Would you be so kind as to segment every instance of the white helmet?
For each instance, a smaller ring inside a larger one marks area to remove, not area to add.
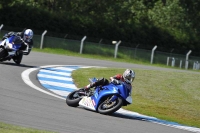
[[[30,29],[26,29],[24,33],[24,34],[23,38],[25,42],[30,42],[33,37],[33,31]]]
[[[135,77],[135,72],[132,70],[128,69],[127,68],[123,74],[123,77],[125,81],[126,82],[131,84],[133,81]]]

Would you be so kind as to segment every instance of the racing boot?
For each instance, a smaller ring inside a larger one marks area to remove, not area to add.
[[[96,82],[89,84],[83,88],[86,92],[88,92],[90,88],[96,87],[95,86],[95,84]]]
[[[90,84],[89,84],[86,86],[80,89],[81,90],[85,93],[85,95],[89,96],[92,95],[92,91],[91,93],[90,88],[94,87],[94,84],[92,83]]]

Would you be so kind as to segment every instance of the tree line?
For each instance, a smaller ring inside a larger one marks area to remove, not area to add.
[[[175,53],[184,54],[190,50],[193,50],[192,54],[195,55],[200,56],[200,41],[199,37],[200,33],[200,23],[199,25],[200,17],[199,9],[200,5],[200,0],[193,1],[183,0],[104,0],[28,0],[0,0],[0,22],[11,27],[19,27],[23,28],[26,27],[31,28],[36,32],[47,30],[58,34],[52,34],[52,36],[59,36],[60,33],[78,36],[82,36],[87,35],[88,37],[109,40],[121,40],[123,46],[132,47],[138,46],[141,48],[152,49],[153,46],[157,45],[159,50],[166,52],[170,52],[173,48]]]

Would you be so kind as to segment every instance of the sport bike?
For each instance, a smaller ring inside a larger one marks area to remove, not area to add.
[[[126,83],[123,82],[119,84],[116,84],[111,82],[107,85],[103,86],[98,86],[93,89],[95,90],[90,89],[89,91],[86,91],[83,89],[76,90],[67,95],[66,102],[68,106],[70,106],[75,107],[80,106],[90,110],[96,111],[102,114],[111,114],[115,112],[121,108],[123,106],[127,106],[127,105],[132,103],[132,99],[130,95],[129,96],[130,92],[125,86],[126,86]],[[95,78],[93,78],[88,80],[92,83],[98,80]]]
[[[22,46],[22,41],[21,37],[13,35],[1,41],[0,42],[0,62],[1,62],[13,59],[13,60],[16,64],[20,64],[23,57],[23,54],[28,52],[29,47],[28,46],[27,44],[27,49],[24,51],[20,50],[21,44]]]

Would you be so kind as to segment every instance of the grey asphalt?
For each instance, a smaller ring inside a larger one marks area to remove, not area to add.
[[[49,65],[76,65],[99,66],[113,67],[126,68],[149,69],[171,71],[177,71],[186,72],[183,70],[178,70],[148,66],[125,63],[107,61],[67,56],[58,55],[43,53],[36,52],[32,52],[29,56],[24,56],[22,63],[20,66],[15,65],[13,61],[9,61],[0,63],[0,121],[6,123],[39,129],[58,132],[61,133],[129,133],[187,133],[190,131],[187,131],[153,123],[135,119],[126,117],[119,115],[102,115],[98,113],[87,110],[80,108],[75,108],[67,106],[64,100],[60,99],[54,97],[33,89],[24,83],[21,77],[21,73],[25,70],[34,67]],[[43,88],[37,80],[36,73],[37,75],[37,71],[35,71],[30,74],[30,78],[33,83],[38,87]]]

